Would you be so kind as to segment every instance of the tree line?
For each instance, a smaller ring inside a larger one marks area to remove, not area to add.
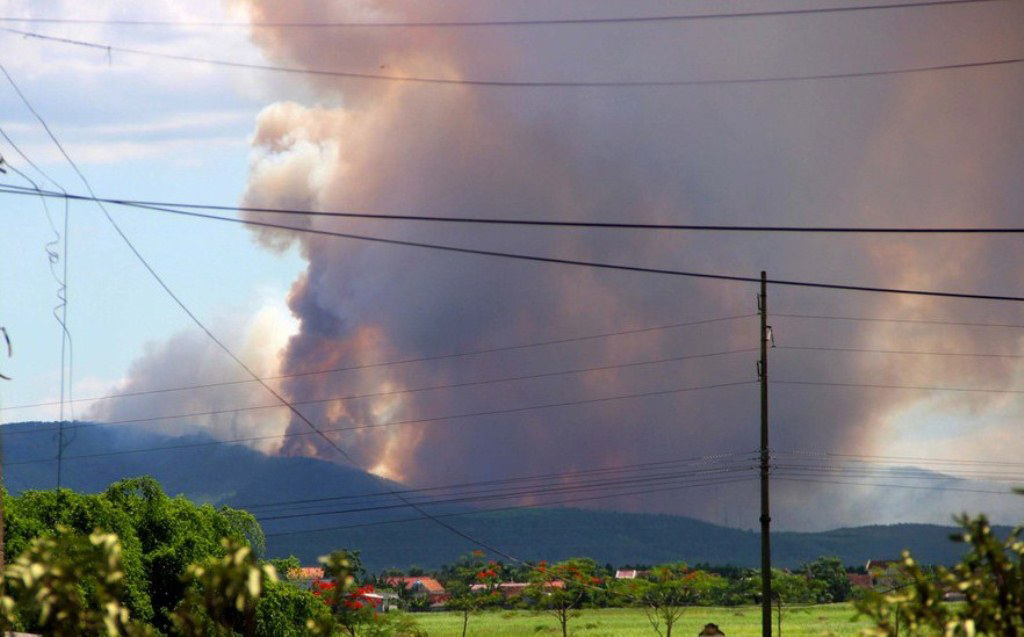
[[[356,551],[340,550],[322,559],[328,584],[306,590],[278,578],[298,565],[297,559],[264,560],[264,537],[256,518],[242,510],[196,504],[182,497],[168,497],[153,478],[121,480],[100,494],[80,494],[64,489],[4,495],[7,555],[18,555],[4,570],[0,595],[0,631],[17,630],[60,636],[80,635],[131,636],[181,635],[185,637],[420,636],[410,614],[380,612],[376,592],[390,586],[392,573],[367,574]],[[633,579],[614,579],[611,567],[583,557],[555,563],[505,564],[476,551],[431,573],[448,588],[447,608],[463,613],[462,633],[466,636],[472,614],[491,608],[523,608],[550,614],[567,637],[571,620],[583,609],[625,605],[643,609],[654,634],[667,637],[687,607],[751,604],[759,602],[759,575],[756,570],[663,564],[644,569]],[[986,519],[961,517],[964,532],[954,538],[966,547],[965,559],[953,569],[923,567],[906,553],[900,566],[900,584],[886,591],[866,591],[855,600],[858,611],[872,619],[876,636],[936,631],[949,635],[1019,635],[1024,622],[1024,543],[1017,528],[1005,539],[996,538]],[[781,636],[785,611],[791,605],[845,601],[855,594],[839,558],[822,557],[793,572],[773,571],[773,599]],[[954,606],[942,602],[951,591],[961,594],[965,602]]]

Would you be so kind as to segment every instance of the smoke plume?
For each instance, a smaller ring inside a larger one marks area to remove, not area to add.
[[[777,225],[1018,225],[1024,197],[1024,128],[1019,117],[1024,85],[1019,67],[1007,66],[863,78],[663,88],[510,88],[345,79],[320,75],[275,80],[293,99],[267,105],[256,124],[246,206],[533,219]],[[755,285],[515,261],[261,229],[257,239],[273,250],[297,244],[309,266],[287,298],[299,327],[282,354],[283,390],[302,410],[362,467],[414,484],[444,484],[728,453],[747,454],[758,445],[759,408],[754,351],[489,384],[485,381],[758,347]],[[253,28],[252,38],[272,64],[411,77],[556,81],[649,80],[817,75],[947,64],[1019,55],[1024,14],[1018,5],[992,4],[778,18],[574,26],[446,28]],[[893,389],[884,386],[1008,388],[1021,377],[1020,360],[792,349],[798,347],[990,353],[1020,353],[1020,329],[802,318],[784,314],[1024,324],[1016,304],[770,287],[768,300],[777,348],[771,351],[772,448],[784,452],[1017,459],[1021,443],[1011,433],[1023,405],[1014,395]],[[651,267],[861,285],[1020,295],[1024,278],[1018,240],[985,236],[807,236],[459,226],[299,217],[286,220],[305,227],[412,241]],[[242,1],[253,22],[444,21],[665,13],[660,3],[567,2],[552,6],[473,1],[430,2]],[[839,497],[841,485],[779,481],[777,523],[802,528],[889,520],[894,515],[943,520],[960,500],[880,499],[878,488]],[[754,483],[625,497],[596,505],[688,514],[744,526],[756,524]],[[738,315],[720,322],[470,355],[460,353]],[[343,461],[320,437],[296,434],[279,451]],[[797,385],[790,381],[869,384],[877,387]],[[308,425],[293,417],[288,432],[307,435]]]

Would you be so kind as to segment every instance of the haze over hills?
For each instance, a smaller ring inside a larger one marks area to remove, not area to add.
[[[82,491],[97,492],[118,479],[143,475],[155,476],[169,494],[182,494],[196,501],[245,508],[261,519],[266,533],[268,555],[294,554],[308,564],[335,548],[359,548],[369,569],[410,566],[435,567],[477,547],[408,509],[385,492],[381,479],[354,469],[306,457],[269,456],[241,445],[221,444],[203,433],[171,437],[126,426],[90,425],[67,431],[75,436],[63,464],[63,485]],[[688,517],[565,508],[514,509],[486,511],[451,503],[428,508],[462,531],[518,558],[555,560],[583,555],[614,565],[671,561],[756,566],[759,560],[759,540],[756,532],[720,526]],[[922,523],[848,528],[816,533],[774,532],[773,537],[774,562],[788,568],[824,555],[836,555],[849,565],[898,556],[901,549],[909,548],[925,563],[951,563],[960,556],[959,546],[948,540],[953,528]],[[56,486],[56,424],[31,422],[3,426],[5,485],[12,492]],[[170,447],[159,451],[122,452]],[[407,488],[391,482],[392,489]]]

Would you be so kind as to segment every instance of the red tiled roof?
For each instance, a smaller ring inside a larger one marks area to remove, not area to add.
[[[315,579],[323,579],[324,575],[324,571],[323,568],[317,567],[301,567],[296,569],[290,569],[286,576],[289,579],[310,580]]]
[[[436,579],[429,577],[421,577],[405,576],[403,577],[392,577],[387,579],[388,585],[396,587],[400,585],[404,588],[414,588],[418,586],[422,586],[427,591],[432,594],[445,594],[445,589]]]

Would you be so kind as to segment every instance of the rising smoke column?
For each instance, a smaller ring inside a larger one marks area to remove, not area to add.
[[[306,77],[282,85],[303,98],[269,105],[258,119],[246,205],[469,216],[716,223],[954,225],[1011,224],[1021,203],[1022,128],[1015,114],[1022,95],[1019,71],[992,69],[858,80],[658,89],[490,89]],[[387,427],[389,423],[754,379],[753,354],[462,389],[392,393],[438,385],[757,345],[755,322],[746,320],[491,355],[451,358],[294,378],[283,387],[293,401],[371,394],[376,397],[304,406],[303,410],[367,468],[415,484],[436,484],[749,450],[756,446],[757,390],[749,386]],[[449,78],[613,79],[762,76],[888,68],[1005,56],[1019,41],[1021,11],[1012,7],[972,7],[842,16],[685,24],[517,29],[253,29],[253,40],[273,62],[310,68]],[[531,264],[260,230],[259,240],[278,249],[296,242],[310,265],[288,298],[300,326],[284,354],[287,374],[437,356],[475,349],[752,312],[754,287]],[[1024,286],[1013,242],[985,238],[785,237],[447,227],[315,219],[304,221],[314,228],[537,254],[745,275],[766,269],[775,277],[874,285],[1017,293]],[[899,415],[924,400],[919,392],[773,388],[774,441],[777,448],[879,453],[901,436]],[[891,384],[1010,386],[1019,370],[1014,360],[963,360],[952,366],[924,358],[773,352],[775,379],[829,380]],[[990,332],[898,325],[816,323],[776,319],[780,343],[981,352],[1020,344]],[[249,2],[253,22],[429,21],[519,17],[503,3]],[[1017,307],[860,294],[773,290],[773,308],[844,315],[1021,320]],[[620,507],[713,515],[706,491],[618,501]],[[974,395],[935,398],[929,412],[984,413],[1020,407]],[[333,451],[313,435],[291,437],[281,451],[336,459]],[[778,499],[794,521],[816,492],[799,484]],[[593,3],[559,5],[567,15],[612,15],[624,5]],[[971,11],[971,33],[951,46],[938,36]],[[839,522],[865,513],[852,508],[832,513]],[[980,452],[995,452],[984,439],[966,438],[961,434]],[[655,6],[629,5],[630,13],[660,13]],[[309,433],[305,424],[293,419],[291,433]]]

